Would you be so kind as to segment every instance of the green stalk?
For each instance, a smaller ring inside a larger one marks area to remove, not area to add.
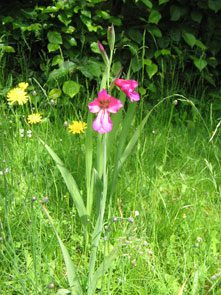
[[[87,213],[90,218],[93,204],[93,175],[92,171],[93,159],[93,143],[92,132],[92,128],[87,128],[86,135],[86,139],[85,143],[86,149],[85,163],[86,169],[86,177],[87,197],[87,202],[86,207]],[[88,115],[87,126],[91,126],[92,124],[92,116],[90,112]]]
[[[110,75],[111,67],[113,56],[113,50],[110,50],[110,56],[109,61],[107,65],[107,87],[109,90],[110,86]]]
[[[95,269],[95,265],[97,256],[97,252],[103,226],[103,222],[105,210],[106,201],[107,193],[107,171],[106,167],[107,161],[107,134],[105,134],[103,138],[103,149],[102,158],[103,165],[102,178],[102,182],[103,186],[102,191],[100,195],[99,210],[97,221],[92,235],[92,245],[90,258],[89,265],[89,271],[88,286],[87,295],[92,295],[93,293],[91,286],[93,285],[93,277]]]

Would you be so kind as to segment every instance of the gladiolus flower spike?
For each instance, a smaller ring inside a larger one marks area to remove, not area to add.
[[[126,80],[117,78],[114,82],[121,90],[122,91],[128,96],[131,101],[131,102],[138,101],[140,100],[140,96],[139,93],[135,92],[134,90],[137,86],[138,88],[138,82],[134,80]]]
[[[110,117],[110,113],[117,113],[122,106],[123,108],[123,105],[120,100],[117,99],[108,94],[106,90],[102,89],[98,94],[98,96],[93,102],[89,103],[88,108],[89,106],[89,111],[93,113],[97,113],[97,117],[96,118],[93,122],[93,129],[98,132],[102,134],[110,132],[112,130],[113,124]]]

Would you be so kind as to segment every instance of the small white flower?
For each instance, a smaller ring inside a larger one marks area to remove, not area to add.
[[[204,240],[200,237],[196,237],[198,238],[196,239],[198,243],[200,243]]]
[[[4,173],[6,174],[10,172],[10,168],[7,167],[7,169],[6,167]]]
[[[144,246],[148,246],[149,243],[146,241],[144,241],[143,244]]]
[[[136,218],[137,217],[140,215],[140,214],[138,210],[135,210],[134,214]]]
[[[64,123],[64,127],[68,127],[69,124],[66,120]]]
[[[212,277],[211,275],[211,280],[215,280],[221,276],[221,273],[218,273],[214,274]]]
[[[27,132],[27,137],[31,138],[32,136],[32,132],[33,131],[29,130]]]

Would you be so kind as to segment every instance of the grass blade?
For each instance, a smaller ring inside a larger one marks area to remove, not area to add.
[[[103,261],[100,265],[95,272],[93,276],[92,283],[90,289],[90,294],[94,294],[97,284],[99,280],[108,270],[112,265],[118,255],[118,252],[116,248],[114,248],[109,255],[105,257]]]
[[[87,125],[88,127],[86,133],[85,145],[86,149],[85,163],[86,171],[86,177],[87,197],[87,213],[90,217],[91,213],[93,204],[93,179],[92,174],[93,154],[93,133],[92,135],[93,130],[91,126],[92,126],[92,115],[90,112],[88,115]]]
[[[43,141],[39,139],[55,162],[57,167],[61,173],[61,174],[68,189],[72,197],[77,210],[80,217],[83,225],[86,226],[87,222],[87,213],[83,200],[76,183],[73,177],[69,171],[65,168],[64,164],[54,151]]]
[[[182,287],[181,285],[178,291],[177,295],[183,295],[184,294],[184,290],[187,282],[187,278],[182,285]]]
[[[76,272],[76,268],[72,261],[68,251],[64,244],[63,243],[53,223],[53,221],[48,211],[45,206],[42,206],[43,210],[49,221],[53,229],[59,243],[62,253],[66,268],[69,285],[71,289],[71,294],[74,295],[78,295],[83,294]]]
[[[118,164],[120,160],[124,147],[125,149],[125,144],[130,130],[129,125],[130,127],[131,123],[133,120],[136,108],[136,104],[130,104],[124,120],[121,133],[119,137],[120,138],[119,140],[117,152],[115,159],[115,163],[113,173],[112,180],[110,188],[110,196],[112,196],[115,190],[119,170],[118,168]]]

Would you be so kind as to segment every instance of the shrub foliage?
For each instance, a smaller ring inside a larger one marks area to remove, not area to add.
[[[28,77],[37,75],[38,79],[50,87],[57,85],[63,85],[63,91],[68,88],[62,84],[69,79],[76,81],[85,77],[94,81],[100,77],[102,70],[101,58],[97,55],[98,51],[97,42],[98,38],[104,45],[108,42],[105,38],[107,26],[113,23],[115,27],[117,40],[117,59],[114,66],[115,71],[114,75],[130,64],[130,75],[140,75],[143,87],[155,92],[157,82],[173,75],[175,66],[175,71],[180,74],[180,78],[192,85],[194,79],[203,81],[211,87],[217,87],[219,80],[219,73],[221,61],[221,1],[217,0],[118,0],[111,1],[97,0],[72,0],[66,1],[60,0],[24,2],[12,1],[8,4],[0,4],[1,11],[0,22],[1,29],[0,52],[0,60],[7,60],[8,73],[4,75],[23,73]],[[75,90],[71,90],[71,94],[79,92],[79,85],[75,83]]]

